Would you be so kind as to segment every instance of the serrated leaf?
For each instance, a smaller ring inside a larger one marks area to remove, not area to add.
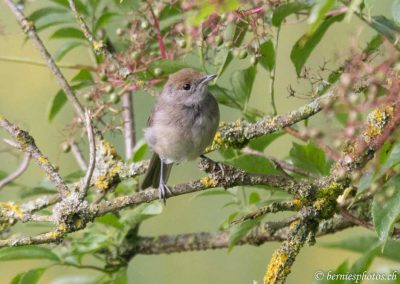
[[[65,104],[67,102],[67,98],[64,92],[65,91],[59,90],[52,100],[49,106],[48,115],[48,121],[51,122],[52,122],[54,118],[59,112]]]
[[[280,5],[274,10],[272,20],[272,24],[277,27],[279,27],[284,19],[290,15],[298,13],[298,12],[303,10],[310,9],[310,6],[305,3],[298,2],[294,2],[292,3],[285,3]]]
[[[269,145],[278,138],[284,135],[286,133],[282,131],[277,131],[279,132],[274,132],[274,133],[259,137],[251,140],[248,145],[253,149],[261,152],[265,150],[268,146]]]
[[[67,11],[66,9],[55,7],[48,7],[40,9],[34,11],[33,13],[28,16],[29,20],[35,22],[42,18],[51,14],[55,14],[66,13]]]
[[[104,12],[99,18],[96,23],[95,25],[94,32],[98,31],[99,29],[103,27],[114,17],[118,15],[117,13],[111,12]]]
[[[323,175],[328,175],[329,173],[330,166],[327,160],[326,160],[324,151],[312,143],[311,142],[305,145],[301,145],[293,142],[293,146],[290,152],[290,157],[294,165],[305,170]]]
[[[390,199],[384,204],[379,204],[375,198],[373,202],[372,211],[373,220],[374,226],[380,240],[385,243],[393,231],[394,226],[398,219],[400,215],[400,177],[395,177],[391,179],[394,184],[396,189]]]
[[[23,273],[19,274],[16,276],[11,280],[11,284],[36,284],[40,279],[44,272],[45,272],[46,268],[36,268]]]
[[[122,229],[123,227],[122,223],[119,220],[117,216],[114,216],[116,215],[112,213],[108,213],[104,215],[96,218],[95,221],[96,222],[101,223],[105,225],[111,226],[117,229]]]
[[[44,247],[34,246],[25,246],[23,247],[8,247],[0,249],[0,261],[20,260],[27,259],[44,259],[58,262],[59,260],[58,256],[49,249]]]
[[[256,67],[252,66],[248,68],[243,70],[234,72],[231,77],[231,82],[235,96],[236,101],[242,106],[246,105],[247,101],[248,101],[251,94],[252,89],[256,74]]]
[[[55,52],[53,57],[56,62],[61,61],[64,56],[75,48],[84,44],[81,42],[69,41],[67,41],[63,43],[62,44]]]
[[[261,57],[258,58],[258,61],[266,70],[271,71],[273,70],[275,63],[275,51],[274,46],[271,40],[269,40],[260,45],[260,49]]]
[[[72,27],[64,27],[66,28],[61,28],[55,31],[50,37],[52,39],[63,39],[68,38],[81,39],[85,39],[85,37],[82,31],[79,29]]]
[[[231,251],[236,244],[245,236],[249,233],[249,231],[259,224],[260,220],[260,218],[257,218],[253,219],[247,220],[234,225],[232,225],[229,229],[229,236],[228,247],[228,251]]]
[[[301,37],[295,44],[292,49],[290,57],[295,67],[298,76],[300,76],[302,68],[307,60],[311,53],[320,41],[328,29],[333,23],[342,21],[345,15],[337,15],[339,16],[328,17],[317,27],[313,33],[308,32]]]

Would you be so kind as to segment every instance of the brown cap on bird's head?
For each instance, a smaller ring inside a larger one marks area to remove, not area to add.
[[[185,68],[170,75],[166,86],[177,91],[185,91],[190,93],[194,91],[200,86],[204,85],[216,77],[216,75],[208,75],[191,68]]]

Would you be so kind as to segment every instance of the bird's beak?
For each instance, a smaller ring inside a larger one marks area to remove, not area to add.
[[[205,76],[200,80],[200,84],[208,84],[208,82],[209,82],[216,78],[218,76],[215,74],[211,74],[213,75],[207,75]]]

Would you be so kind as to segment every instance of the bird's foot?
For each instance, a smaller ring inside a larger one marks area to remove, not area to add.
[[[159,185],[159,199],[164,201],[163,202],[165,205],[166,203],[166,198],[169,196],[167,195],[172,196],[172,193],[168,186],[166,185],[164,181],[161,181]]]

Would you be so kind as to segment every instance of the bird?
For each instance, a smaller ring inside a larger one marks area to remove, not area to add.
[[[195,159],[200,156],[204,157],[203,154],[207,146],[211,144],[217,131],[219,123],[220,115],[219,107],[216,98],[209,92],[208,87],[209,83],[218,76],[214,74],[209,75],[190,68],[184,68],[170,75],[161,93],[157,98],[154,106],[148,120],[148,126],[144,130],[144,136],[146,141],[153,153],[147,172],[141,185],[142,190],[152,187],[159,189],[159,197],[165,204],[167,195],[172,195],[167,183],[171,170],[173,164]]]

